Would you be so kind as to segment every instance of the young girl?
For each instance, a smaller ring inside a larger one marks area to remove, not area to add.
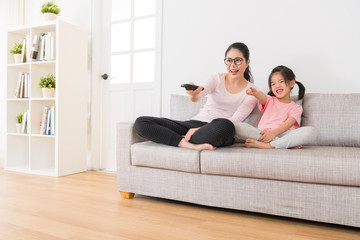
[[[303,107],[290,100],[290,93],[295,84],[298,84],[299,90],[298,100],[303,99],[305,92],[305,87],[299,82],[295,80],[295,75],[292,70],[284,66],[278,66],[272,70],[268,82],[270,90],[268,95],[254,88],[249,88],[246,93],[257,98],[259,102],[259,108],[263,115],[258,125],[258,129],[246,123],[238,123],[235,125],[236,129],[236,137],[245,141],[245,146],[249,147],[269,149],[276,148],[301,148],[302,145],[312,140],[317,134],[316,129],[312,127],[300,127],[302,111],[303,111]]]

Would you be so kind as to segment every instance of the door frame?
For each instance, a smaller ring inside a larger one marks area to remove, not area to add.
[[[90,159],[88,169],[98,170],[100,169],[101,153],[101,140],[102,132],[100,127],[102,122],[101,115],[101,94],[102,90],[101,77],[101,48],[100,48],[102,40],[101,38],[102,28],[103,6],[102,1],[92,0],[92,17],[91,40],[91,51],[92,55],[91,64],[91,81],[90,112],[90,131],[88,140],[90,144],[89,145]]]

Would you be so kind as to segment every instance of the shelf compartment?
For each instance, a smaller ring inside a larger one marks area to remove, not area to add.
[[[13,54],[10,53],[11,48],[13,47],[14,43],[18,43],[23,44],[23,41],[25,37],[26,39],[26,35],[30,35],[30,29],[16,29],[18,30],[9,31],[7,36],[7,44],[8,48],[7,55],[7,63],[11,64],[16,62],[14,60]]]
[[[56,25],[54,22],[53,24],[49,24],[40,26],[33,27],[32,30],[32,40],[34,40],[35,35],[38,38],[43,34],[49,35],[50,32],[53,40],[54,41],[50,41],[54,44],[54,50],[53,54],[54,59],[51,59],[53,60],[46,59],[48,60],[42,59],[44,60],[36,60],[33,62],[38,63],[45,62],[43,63],[50,62],[54,62],[54,60],[55,58],[56,60]]]
[[[7,102],[7,132],[10,133],[17,133],[16,127],[17,119],[17,115],[21,114],[19,113],[23,113],[28,110],[29,110],[29,100],[24,100],[26,99],[20,101],[13,100],[15,101],[9,100]],[[30,125],[30,121],[28,121],[28,124],[27,126],[29,129]],[[27,118],[30,119],[31,117]],[[30,128],[29,131],[30,133]]]
[[[55,106],[55,100],[43,100],[41,101],[37,100],[35,101],[31,101],[31,117],[32,115],[31,121],[32,125],[31,126],[31,134],[38,135],[40,135],[40,127],[41,129],[40,122],[42,121],[43,111],[45,106],[50,107]],[[56,123],[56,111],[55,113],[55,125]],[[56,130],[56,125],[55,128]]]
[[[7,80],[8,78],[7,87],[7,98],[10,99],[25,99],[23,98],[19,98],[15,97],[16,88],[18,83],[20,73],[30,73],[29,65],[27,64],[16,64],[18,65],[8,66],[7,73]],[[31,92],[29,88],[29,93]],[[31,78],[30,81],[31,83]]]
[[[55,138],[46,138],[39,136],[31,136],[31,156],[30,169],[33,171],[38,171],[43,173],[47,175],[54,175],[55,173]]]
[[[14,168],[24,170],[28,170],[29,168],[29,136],[26,135],[22,136],[12,135],[8,134],[7,137],[7,157],[6,168]]]
[[[34,98],[42,98],[42,91],[38,84],[39,84],[40,78],[43,77],[47,76],[48,74],[52,74],[56,77],[55,70],[55,64],[54,60],[49,62],[42,62],[34,64],[31,67],[31,77],[32,81],[31,82],[31,97]]]

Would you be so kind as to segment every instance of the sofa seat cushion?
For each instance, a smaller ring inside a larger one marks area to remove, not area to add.
[[[360,186],[360,148],[344,147],[314,146],[306,146],[300,150],[282,149],[261,149],[247,148],[242,144],[235,144],[229,147],[221,148],[214,151],[203,151],[201,154],[201,173],[208,174],[256,178],[291,181],[340,185]]]
[[[145,141],[147,142],[136,143],[131,146],[131,164],[134,166],[139,166],[156,168],[174,170],[179,171],[196,173],[200,173],[200,166],[199,159],[200,153],[199,151],[170,146],[154,143],[155,142]]]

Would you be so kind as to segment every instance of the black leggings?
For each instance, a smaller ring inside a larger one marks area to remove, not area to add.
[[[229,120],[220,118],[216,119],[209,123],[195,120],[184,121],[170,120],[172,119],[144,116],[143,116],[136,119],[134,126],[139,135],[154,142],[172,146],[178,146],[184,135],[188,132],[190,128],[196,128],[200,127],[192,136],[189,142],[195,144],[200,144],[207,143],[217,147],[227,146],[233,144],[234,140],[235,130],[234,124]]]

